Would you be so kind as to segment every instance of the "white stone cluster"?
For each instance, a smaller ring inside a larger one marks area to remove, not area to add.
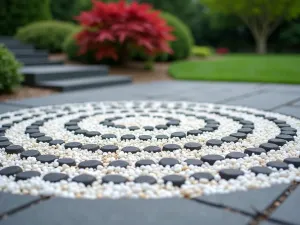
[[[12,118],[0,120],[0,126],[33,114],[39,114],[39,116],[16,124],[6,130],[5,136],[14,144],[23,146],[25,150],[36,149],[42,154],[52,154],[60,158],[73,158],[77,164],[85,160],[95,159],[100,161],[104,164],[96,169],[81,169],[76,166],[59,165],[57,161],[43,164],[32,157],[22,160],[18,154],[7,154],[4,148],[0,149],[0,169],[10,166],[19,166],[25,171],[33,170],[40,172],[41,176],[22,181],[15,181],[14,177],[0,176],[0,191],[8,192],[16,194],[23,194],[77,198],[150,198],[183,197],[189,198],[204,195],[237,191],[269,187],[276,184],[300,181],[300,169],[290,165],[288,170],[278,170],[271,168],[273,172],[269,176],[250,172],[249,168],[255,166],[265,166],[268,162],[278,160],[282,161],[286,158],[300,156],[300,120],[280,114],[242,107],[186,102],[151,102],[147,101],[133,102],[127,102],[96,102],[80,104],[70,104],[27,109],[0,115],[0,118],[7,115]],[[241,159],[227,159],[217,162],[213,165],[205,163],[200,167],[187,165],[184,161],[191,158],[198,159],[209,154],[217,154],[225,157],[229,152],[244,152],[245,148],[257,147],[280,134],[280,128],[273,122],[253,114],[261,114],[274,117],[285,121],[298,131],[294,141],[288,142],[277,151],[271,150],[265,154],[248,156]],[[25,132],[26,127],[36,121],[53,115],[54,118],[46,122],[40,127],[40,131],[55,139],[61,139],[66,142],[79,142],[83,144],[116,145],[120,149],[115,153],[104,153],[100,150],[93,152],[81,149],[67,149],[62,145],[51,146],[47,143],[37,143],[36,139],[31,138]],[[206,141],[210,139],[220,139],[233,133],[242,127],[240,123],[231,119],[211,112],[216,110],[216,106],[218,112],[234,116],[241,117],[254,123],[255,128],[252,134],[248,134],[246,139],[240,140],[236,143],[224,143],[219,147],[206,146]],[[206,124],[204,120],[178,113],[179,111],[213,119],[220,123],[219,128],[212,132],[206,132],[196,136],[188,136],[182,139],[176,138],[157,140],[155,136],[161,134],[169,136],[174,132],[186,132],[190,130],[203,128]],[[83,115],[89,116],[78,123],[79,128],[91,131],[98,131],[102,134],[115,134],[117,138],[103,140],[101,136],[89,137],[82,135],[77,135],[67,130],[63,124],[69,121]],[[133,131],[100,125],[99,123],[104,120],[115,116],[123,117],[114,122],[128,126],[138,126],[142,129]],[[172,126],[165,130],[144,131],[143,126],[154,126],[167,123],[166,117],[173,117],[181,121],[180,126]],[[142,151],[147,146],[162,146],[172,143],[179,144],[183,148],[172,152],[164,151],[153,153]],[[232,168],[243,170],[244,174],[236,179],[226,180],[222,179],[218,173],[221,169]],[[129,182],[122,184],[101,184],[101,178],[108,174],[119,174],[127,178]],[[180,187],[173,186],[170,182],[164,185],[162,176],[176,174],[186,177],[186,182]],[[69,175],[69,180],[53,183],[44,181],[43,176],[51,172],[61,172]],[[79,174],[89,174],[95,176],[97,181],[88,186],[70,181]],[[132,181],[140,175],[150,175],[157,179],[157,184],[137,184]],[[166,157],[176,158],[181,163],[173,167],[158,165],[158,161]],[[205,179],[197,180],[189,177],[196,172],[209,172],[215,177],[211,182]],[[108,166],[110,162],[121,158],[130,164],[127,168],[114,167]],[[142,159],[152,159],[156,164],[151,166],[135,167],[135,163]],[[184,148],[184,144],[190,142],[197,142],[203,146],[200,150],[189,150]],[[121,151],[125,146],[134,146],[140,148],[140,152],[134,154]],[[136,136],[135,140],[125,141],[121,140],[121,135],[132,134]],[[135,112],[133,106],[138,104],[148,117]],[[146,141],[138,140],[139,135],[150,135],[153,139]],[[132,114],[136,116],[127,118],[125,114]],[[67,108],[75,114],[68,114]],[[128,110],[128,113],[122,113],[121,110]],[[64,114],[60,117],[56,117],[57,114]],[[178,109],[173,108],[180,103]],[[14,116],[20,112],[22,116]],[[145,107],[151,103],[151,108]],[[47,110],[54,111],[47,114]],[[149,112],[156,109],[158,112]],[[103,114],[93,115],[98,112]],[[158,115],[163,118],[154,117]],[[161,107],[163,103],[166,107]]]

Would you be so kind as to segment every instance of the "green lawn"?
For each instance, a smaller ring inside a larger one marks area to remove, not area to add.
[[[222,81],[256,82],[285,83],[296,84],[300,84],[300,55],[267,55],[263,56],[257,55],[247,55],[238,54],[234,55],[230,55],[218,58],[214,60],[184,61],[176,62],[171,65],[169,69],[170,75],[177,79],[188,80],[199,80]]]

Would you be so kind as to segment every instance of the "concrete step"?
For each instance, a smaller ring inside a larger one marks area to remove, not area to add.
[[[35,65],[54,65],[63,64],[63,61],[54,60],[50,60],[46,57],[39,58],[35,57],[36,58],[22,58],[22,60],[20,60],[21,64],[22,62],[24,66]]]
[[[128,84],[132,82],[132,81],[131,77],[127,76],[114,75],[112,76],[88,77],[84,78],[69,79],[63,80],[45,81],[37,83],[37,85],[35,86],[41,87],[57,89],[57,90],[65,92],[70,91],[74,91],[84,89],[102,87],[110,86],[115,85]]]
[[[25,76],[25,84],[33,85],[39,82],[53,80],[62,80],[78,78],[95,77],[104,76],[108,74],[108,67],[99,65],[100,66],[91,66],[69,65],[50,65],[46,66],[42,65],[43,66],[27,66],[23,67],[21,71]]]

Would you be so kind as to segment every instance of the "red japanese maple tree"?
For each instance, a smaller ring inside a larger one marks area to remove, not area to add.
[[[115,60],[119,60],[124,63],[129,56],[129,51],[132,49],[140,49],[148,55],[154,55],[165,52],[172,53],[172,51],[169,46],[169,42],[175,39],[171,32],[172,28],[168,26],[165,20],[160,17],[160,12],[153,10],[151,6],[147,4],[142,4],[135,2],[129,4],[122,0],[116,3],[104,3],[99,1],[93,0],[93,10],[82,12],[77,18],[84,29],[75,37],[80,48],[80,54],[83,54],[91,50],[95,53],[95,57],[99,60],[103,58],[112,58]]]

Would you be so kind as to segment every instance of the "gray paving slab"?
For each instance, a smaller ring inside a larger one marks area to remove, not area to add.
[[[234,209],[239,210],[252,215],[256,215],[258,211],[259,212],[263,212],[267,207],[273,203],[275,199],[279,197],[289,186],[288,184],[281,184],[283,185],[278,185],[268,188],[254,190],[224,194],[212,195],[195,198],[195,200],[202,202],[219,206],[228,207]]]
[[[291,105],[296,106],[300,107],[300,99],[298,100]]]
[[[143,200],[139,199],[131,200],[127,199],[119,200],[78,200],[58,198],[54,198],[23,210],[8,218],[0,222],[1,225],[17,225],[26,223],[32,225],[83,225],[97,225],[101,224],[108,225],[172,225],[195,224],[215,225],[220,224],[235,224],[244,225],[248,224],[251,218],[243,215],[212,207],[190,200],[180,199]]]
[[[31,196],[19,195],[15,195],[7,193],[1,192],[0,193],[0,216],[2,216],[12,211],[17,209],[28,205],[39,200],[41,198],[39,197]]]
[[[262,92],[264,93],[259,93],[245,97],[227,101],[224,103],[236,105],[240,105],[257,108],[267,110],[271,110],[274,108],[287,104],[292,101],[294,101],[298,99],[300,95],[296,93],[276,92]]]
[[[0,103],[0,113],[11,112],[9,111],[14,111],[24,108],[26,108],[26,106],[19,105],[15,104],[14,105],[10,104]]]
[[[300,107],[290,106],[284,106],[279,108],[278,108],[274,110],[274,111],[285,114],[299,118],[300,118]]]
[[[292,224],[300,224],[300,219],[299,215],[300,211],[299,209],[300,195],[300,187],[298,184],[298,186],[289,196],[273,213],[270,218],[272,219],[284,221],[284,222]]]

